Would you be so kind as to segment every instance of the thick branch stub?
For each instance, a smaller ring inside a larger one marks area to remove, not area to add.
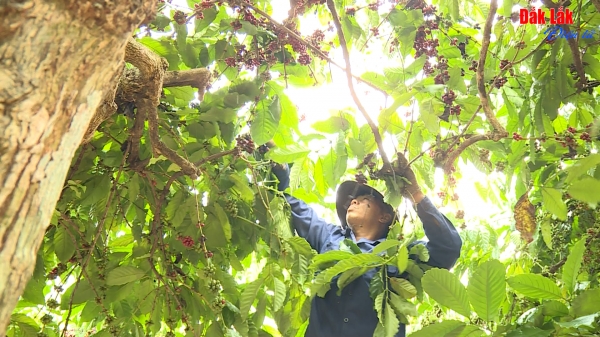
[[[198,89],[198,99],[201,100],[203,99],[206,88],[211,80],[212,76],[211,72],[207,69],[203,68],[196,69],[192,69],[184,71],[170,71],[165,73],[163,83],[163,87],[190,86]]]
[[[450,174],[456,160],[462,153],[467,148],[475,143],[479,141],[488,140],[495,140],[493,134],[485,134],[481,135],[477,135],[470,137],[460,144],[457,149],[449,153],[444,163],[443,167],[445,174]]]

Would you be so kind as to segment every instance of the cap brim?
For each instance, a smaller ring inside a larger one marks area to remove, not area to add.
[[[343,229],[347,227],[346,216],[347,210],[352,200],[359,196],[368,195],[372,195],[384,205],[386,211],[394,216],[394,210],[392,206],[386,203],[385,203],[383,195],[378,191],[372,187],[367,185],[361,184],[355,181],[346,181],[339,185],[336,195],[336,210]]]

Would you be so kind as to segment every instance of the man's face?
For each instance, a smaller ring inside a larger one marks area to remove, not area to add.
[[[347,211],[346,217],[346,221],[351,228],[374,226],[380,226],[389,221],[391,216],[388,214],[383,212],[383,209],[377,200],[372,195],[364,195],[353,199]]]

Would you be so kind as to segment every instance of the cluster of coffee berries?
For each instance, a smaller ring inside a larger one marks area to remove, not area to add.
[[[229,198],[226,202],[225,207],[226,212],[233,216],[236,216],[238,213],[238,208],[236,203],[234,199]]]
[[[213,8],[214,7],[214,3],[210,1],[205,0],[200,3],[198,3],[194,4],[194,10],[195,18],[196,20],[200,20],[204,19],[204,16],[203,11],[209,8]]]
[[[438,192],[437,195],[439,198],[444,199],[445,199],[447,194],[445,193],[447,192],[440,191],[442,192]]]
[[[477,71],[478,66],[478,62],[474,60],[473,60],[470,67],[469,66],[469,70],[473,71]]]
[[[419,9],[423,10],[426,6],[427,8],[427,3],[423,0],[413,0],[408,2],[405,8],[408,9]]]
[[[55,309],[59,307],[59,303],[54,299],[50,299],[46,302],[46,306],[50,309]]]
[[[361,172],[360,172],[356,174],[355,177],[356,182],[358,182],[360,184],[367,184],[367,179],[365,175]]]
[[[519,141],[524,139],[519,133],[513,132],[512,138],[516,141]]]
[[[312,59],[307,53],[302,53],[298,58],[298,63],[300,63],[302,65],[308,65],[311,63]]]
[[[262,145],[258,147],[258,151],[260,154],[264,154],[268,152],[269,151],[269,147],[265,144]]]
[[[499,89],[507,82],[507,78],[505,77],[495,77],[492,81],[491,79],[491,83],[493,83],[494,87],[498,89]]]
[[[425,6],[422,10],[423,15],[426,16],[430,16],[435,15],[437,10],[435,6],[431,5],[427,5],[429,6]]]
[[[464,210],[458,210],[455,215],[456,219],[464,219]]]
[[[415,57],[419,57],[422,55],[426,55],[429,57],[437,57],[438,55],[437,47],[440,45],[438,39],[436,39],[426,37],[431,34],[431,29],[424,26],[420,26],[417,31],[414,42],[413,47],[416,51]],[[426,23],[430,23],[432,21],[426,21]]]
[[[456,94],[452,91],[454,90],[449,90],[442,96],[442,100],[446,105],[450,106],[453,105],[455,98],[456,100]]]
[[[507,68],[511,63],[506,59],[504,59],[500,61],[500,69],[503,70]]]
[[[206,251],[205,253],[205,257],[208,258],[212,258],[214,255],[212,251]]]
[[[506,163],[501,161],[495,163],[495,170],[498,172],[504,172],[506,165]]]
[[[213,310],[218,312],[221,311],[226,304],[226,300],[221,296],[216,297],[211,303],[211,307]]]
[[[185,24],[187,20],[187,16],[184,12],[180,11],[176,11],[173,18],[177,24],[181,25]]]
[[[368,4],[367,8],[370,10],[377,11],[378,11],[378,10],[381,5],[380,1],[376,1],[376,2]]]
[[[314,5],[321,5],[326,3],[326,0],[298,0],[294,3],[296,3],[295,8],[290,9],[293,11],[293,15],[290,16],[294,17],[304,14],[308,9]]]
[[[178,239],[184,246],[189,248],[193,247],[195,243],[193,239],[189,236],[179,236]]]
[[[205,267],[204,267],[203,271],[205,276],[208,277],[212,277],[215,275],[216,271],[216,267],[211,263],[210,263]]]
[[[237,144],[236,142],[238,148],[248,153],[253,153],[255,150],[255,145],[250,135],[246,134],[242,136],[238,136],[236,139]]]
[[[450,115],[454,115],[459,116],[461,112],[461,108],[460,105],[455,105],[450,108]]]
[[[585,141],[587,142],[591,142],[592,140],[592,139],[589,133],[588,132],[584,132],[580,135],[580,139]]]
[[[50,324],[53,320],[53,316],[49,314],[46,314],[42,316],[40,320],[42,324],[46,325]]]
[[[221,282],[215,279],[211,279],[208,286],[210,291],[214,293],[219,293],[221,290]]]
[[[60,263],[50,271],[47,275],[47,279],[52,280],[56,279],[59,275],[63,273],[67,270],[67,266],[65,264],[61,263]]]

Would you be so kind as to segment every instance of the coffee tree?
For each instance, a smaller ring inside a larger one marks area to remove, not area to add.
[[[600,156],[597,152],[596,99],[600,65],[595,38],[567,38],[546,33],[543,26],[519,24],[519,8],[534,9],[528,1],[462,1],[362,1],[306,0],[290,1],[289,17],[281,23],[271,18],[273,2],[248,0],[208,1],[160,2],[153,9],[157,14],[135,30],[135,37],[123,42],[125,64],[116,64],[112,88],[99,104],[72,159],[57,202],[45,230],[29,280],[24,290],[14,287],[21,299],[7,321],[6,336],[304,336],[312,297],[325,295],[333,281],[341,288],[372,268],[379,268],[369,289],[380,320],[375,336],[394,336],[399,322],[408,323],[413,336],[594,336],[600,331],[599,302],[600,227],[595,206],[600,200]],[[482,219],[465,224],[468,205],[449,216],[460,230],[465,246],[452,272],[427,266],[428,252],[422,245],[407,246],[421,235],[409,211],[398,219],[385,242],[364,254],[349,240],[340,250],[318,255],[305,240],[294,235],[289,221],[290,212],[270,172],[273,163],[292,163],[290,193],[306,201],[333,207],[324,201],[342,179],[356,179],[385,190],[388,202],[399,207],[403,179],[390,174],[398,156],[384,149],[385,138],[395,143],[395,152],[406,154],[420,181],[445,204],[453,205],[461,198],[455,191],[464,163],[499,178],[479,188],[480,196],[511,212],[511,220]],[[329,68],[342,68],[355,108],[342,107],[330,117],[312,125],[311,134],[299,132],[300,115],[285,89],[318,85],[331,80]],[[576,23],[560,27],[567,32],[581,32],[600,25],[599,1],[556,2],[545,0],[542,9],[569,9]],[[386,53],[397,65],[379,72],[354,73],[349,53]],[[367,87],[387,96],[390,103],[377,112],[368,112],[356,90]],[[310,34],[300,34],[300,23],[314,15],[325,25]],[[444,171],[444,186],[433,186],[434,170]],[[329,140],[330,146],[317,151],[310,146],[314,140]],[[406,278],[388,277],[389,266],[402,270]],[[335,50],[342,50],[343,64],[328,56]],[[9,222],[1,217],[3,234]]]

